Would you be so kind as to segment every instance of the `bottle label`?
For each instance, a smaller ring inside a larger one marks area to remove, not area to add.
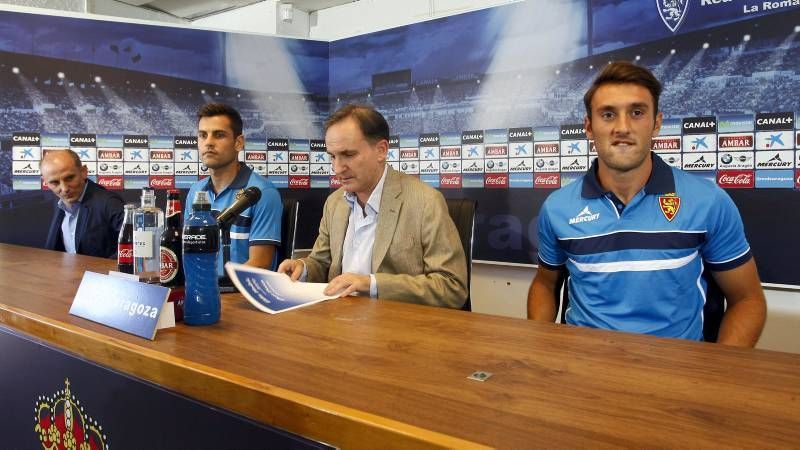
[[[133,264],[133,243],[124,243],[122,244],[118,244],[118,256],[117,258],[118,264]]]
[[[135,230],[133,234],[133,250],[135,258],[154,258],[153,237],[153,231]]]
[[[216,226],[206,227],[196,227],[188,226],[184,228],[183,239],[183,249],[184,253],[213,253],[219,251],[219,230]]]
[[[160,249],[161,264],[160,265],[160,283],[165,284],[171,282],[176,276],[179,270],[179,264],[177,254],[170,249],[162,246]]]

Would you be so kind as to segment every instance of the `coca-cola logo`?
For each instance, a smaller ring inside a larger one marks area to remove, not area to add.
[[[107,189],[115,190],[119,190],[123,189],[123,177],[116,177],[100,176],[97,181],[99,185],[100,185]]]
[[[719,171],[717,180],[720,187],[735,188],[750,188],[754,187],[754,173],[751,171]]]
[[[157,189],[165,189],[174,187],[174,178],[169,176],[155,176],[150,178],[150,187]]]
[[[440,188],[460,188],[462,184],[462,180],[461,175],[456,174],[452,175],[440,175]]]
[[[289,178],[289,182],[288,184],[290,188],[310,188],[310,177],[304,176],[293,176]]]
[[[484,182],[485,187],[489,188],[493,188],[508,187],[508,175],[486,175]]]
[[[133,243],[122,243],[118,245],[118,253],[117,258],[118,264],[133,264],[134,253],[133,252]]]
[[[797,188],[800,188],[800,171],[799,169],[796,173],[796,178],[795,183]]]
[[[336,176],[331,176],[330,179],[330,187],[333,188],[337,188],[341,187],[341,180]]]
[[[560,187],[560,178],[559,174],[551,173],[544,173],[540,174],[536,174],[534,180],[534,187],[551,188],[555,188]]]

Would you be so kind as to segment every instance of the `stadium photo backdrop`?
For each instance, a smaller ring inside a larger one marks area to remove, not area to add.
[[[329,42],[6,12],[0,12],[0,219],[0,241],[41,246],[51,207],[52,195],[42,190],[37,164],[43,152],[53,148],[70,148],[79,153],[96,181],[133,199],[141,186],[186,188],[207,172],[197,157],[194,112],[203,103],[216,100],[231,104],[243,113],[247,145],[240,158],[302,204],[298,248],[312,246],[324,197],[337,185],[322,139],[322,122],[331,111],[350,102],[372,104],[388,118],[393,133],[389,162],[396,169],[417,176],[450,197],[469,197],[479,201],[474,256],[478,260],[531,264],[537,260],[536,221],[539,208],[550,191],[579,179],[597,155],[583,128],[583,94],[602,67],[612,60],[627,60],[650,68],[665,86],[660,106],[666,120],[652,147],[665,161],[725,188],[739,208],[764,282],[800,285],[800,274],[792,257],[800,253],[800,243],[794,238],[800,213],[800,126],[800,7],[792,2],[749,2],[570,0],[555,2],[529,0]]]

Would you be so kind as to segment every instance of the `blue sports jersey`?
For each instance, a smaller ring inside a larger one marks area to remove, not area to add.
[[[254,186],[261,190],[261,197],[258,203],[244,210],[237,218],[231,227],[230,234],[231,239],[230,260],[239,263],[244,263],[249,257],[249,245],[272,245],[279,246],[281,242],[281,228],[282,206],[280,195],[271,182],[262,176],[253,172],[245,163],[240,163],[240,169],[232,183],[219,194],[215,194],[210,178],[199,180],[192,185],[187,196],[184,221],[187,220],[192,211],[192,204],[196,191],[203,190],[207,192],[211,203],[212,213],[216,216],[230,206],[236,199],[236,194],[247,187]],[[219,276],[223,275],[224,269],[222,265],[222,253],[220,250],[218,269]],[[274,257],[270,269],[275,270],[277,262]]]
[[[669,166],[653,153],[653,169],[647,185],[625,206],[612,193],[604,191],[597,179],[597,160],[581,180],[556,191],[545,201],[539,216],[539,263],[554,270],[566,267],[569,272],[569,307],[566,312],[566,323],[584,326],[698,340],[702,340],[706,283],[701,277],[704,267],[717,271],[731,270],[752,258],[739,213],[729,196],[721,189],[708,181]]]

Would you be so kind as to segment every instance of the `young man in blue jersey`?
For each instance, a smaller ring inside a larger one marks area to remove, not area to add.
[[[235,219],[230,230],[231,245],[230,250],[230,261],[268,269],[276,267],[274,259],[276,246],[281,242],[281,230],[282,203],[279,193],[267,179],[254,172],[246,165],[238,160],[238,153],[244,149],[243,121],[238,111],[227,105],[216,103],[210,103],[201,107],[198,113],[198,147],[200,160],[208,167],[210,176],[193,184],[188,192],[184,216],[187,220],[192,211],[192,205],[196,192],[202,190],[207,192],[211,201],[212,213],[219,214],[235,202],[237,194],[248,187],[255,186],[261,190],[261,198],[256,204],[247,208]],[[222,276],[225,270],[220,263],[217,274]]]
[[[530,288],[528,298],[528,318],[553,322],[556,315],[556,291],[560,272],[569,272],[569,305],[565,322],[576,325],[697,340],[703,340],[703,313],[707,285],[701,274],[707,267],[727,299],[727,308],[720,326],[718,343],[751,347],[758,341],[766,316],[765,298],[738,211],[726,192],[708,181],[669,166],[651,151],[653,137],[658,134],[663,119],[657,105],[662,86],[649,70],[627,62],[615,62],[605,67],[583,98],[586,108],[585,128],[587,136],[595,141],[598,158],[583,178],[551,194],[539,214],[539,268]]]

